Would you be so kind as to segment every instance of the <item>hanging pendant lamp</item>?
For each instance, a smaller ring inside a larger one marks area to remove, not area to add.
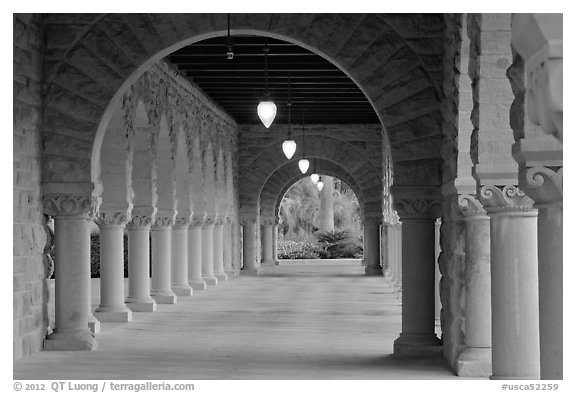
[[[321,192],[324,186],[324,182],[322,180],[321,176],[320,176],[318,181],[316,185],[319,192]]]
[[[287,159],[291,159],[295,153],[296,149],[296,143],[293,139],[292,141],[291,132],[291,92],[290,77],[290,73],[288,76],[288,104],[287,102],[288,110],[288,139],[284,141],[282,145],[282,149]]]
[[[313,184],[317,184],[317,183],[319,180],[319,176],[316,172],[316,161],[314,158],[313,165],[313,172],[310,177],[311,180]]]
[[[234,55],[233,48],[233,44],[230,32],[230,14],[227,14],[228,27],[227,44],[227,51],[226,56],[228,60],[233,60]]]
[[[257,110],[258,115],[260,119],[266,128],[270,127],[275,118],[277,110],[276,106],[270,97],[268,86],[268,59],[267,57],[269,49],[266,40],[264,49],[263,49],[265,56],[265,100],[261,101],[258,105]]]
[[[300,170],[302,174],[306,173],[309,167],[309,163],[308,159],[304,158],[306,157],[305,152],[305,140],[304,119],[304,113],[303,111],[302,118],[302,127],[303,147],[303,158],[299,160],[298,165]]]

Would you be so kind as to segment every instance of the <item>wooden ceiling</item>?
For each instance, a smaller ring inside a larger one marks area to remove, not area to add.
[[[268,46],[268,83],[270,96],[277,106],[278,111],[275,123],[288,123],[288,114],[289,78],[292,105],[291,114],[291,124],[302,124],[302,116],[307,124],[317,124],[336,123],[344,124],[357,123],[379,123],[376,113],[364,95],[354,82],[329,61],[295,44],[267,37],[255,36],[232,36],[234,57],[230,60],[226,57],[228,37],[224,36],[205,40],[183,48],[169,55],[168,59],[185,76],[198,86],[234,118],[240,124],[260,124],[256,111],[259,101],[265,97],[265,62],[264,47]]]

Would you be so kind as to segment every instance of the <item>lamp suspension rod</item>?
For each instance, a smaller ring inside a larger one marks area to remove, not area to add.
[[[290,141],[291,137],[291,104],[292,106],[291,97],[291,75],[289,70],[288,77],[288,128],[288,138]]]
[[[269,50],[268,45],[268,40],[266,37],[265,42],[264,52],[265,54],[265,87],[267,99],[268,99],[269,95],[268,84],[268,54]]]

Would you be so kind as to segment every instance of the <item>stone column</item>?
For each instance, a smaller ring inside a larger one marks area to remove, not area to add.
[[[214,263],[214,276],[217,278],[218,282],[223,282],[227,281],[228,277],[224,272],[224,237],[223,228],[225,221],[225,219],[221,217],[217,217],[214,223],[213,237]]]
[[[156,303],[161,304],[176,304],[177,298],[171,288],[171,229],[174,222],[173,216],[169,217],[156,217],[151,229],[152,255],[152,269],[151,294]]]
[[[202,276],[202,235],[201,230],[204,219],[204,214],[199,215],[195,214],[188,229],[188,283],[195,291],[203,291],[207,289],[207,285]]]
[[[214,240],[214,221],[215,217],[212,215],[207,215],[202,226],[201,231],[202,247],[201,245],[202,253],[202,279],[209,285],[217,285],[218,279],[214,275],[214,246],[213,248]]]
[[[234,269],[232,263],[232,254],[233,250],[232,235],[232,222],[230,217],[226,217],[225,222],[223,229],[224,236],[223,253],[223,257],[224,271],[229,278],[234,277]]]
[[[54,332],[47,337],[44,343],[44,350],[96,350],[96,341],[88,326],[89,317],[91,313],[90,300],[90,235],[88,225],[88,220],[93,212],[94,204],[90,196],[58,195],[45,195],[43,199],[44,211],[54,217],[55,265],[55,315],[56,319]]]
[[[532,201],[516,186],[484,186],[480,189],[479,198],[490,217],[491,245],[492,341],[492,379],[538,379],[540,375],[539,331],[538,314],[537,211],[532,208]]]
[[[134,312],[152,312],[156,310],[156,303],[150,295],[150,229],[155,213],[151,207],[145,211],[137,212],[133,210],[131,221],[127,224],[128,234],[128,260],[129,282],[129,293],[125,304]]]
[[[398,298],[402,298],[403,278],[403,258],[402,254],[403,240],[403,232],[402,230],[403,226],[401,222],[396,224],[394,229],[395,235],[395,244],[394,248],[395,252],[395,257],[397,272],[396,290]]]
[[[327,231],[329,232],[334,231],[334,204],[333,200],[334,186],[334,181],[332,177],[328,176],[323,176],[324,187],[320,193],[319,221],[319,229],[323,231]]]
[[[386,261],[383,267],[384,273],[385,278],[387,283],[391,284],[393,279],[393,263],[391,257],[391,239],[392,241],[391,232],[391,223],[383,223],[382,228],[382,233],[381,237],[382,239],[381,246],[382,258]]]
[[[405,356],[422,356],[442,353],[441,343],[435,333],[435,327],[434,312],[435,308],[434,293],[434,282],[435,246],[434,242],[435,226],[435,220],[440,212],[440,204],[437,200],[429,199],[397,199],[394,203],[402,222],[402,332],[399,338],[394,341],[394,355]]]
[[[94,313],[97,319],[102,322],[127,322],[132,320],[132,311],[128,308],[124,302],[125,297],[124,292],[124,229],[128,219],[126,212],[100,212],[95,220],[100,229],[100,304]]]
[[[521,154],[525,159],[521,166],[519,177],[521,187],[535,202],[534,207],[538,208],[538,266],[540,361],[540,379],[563,379],[563,181],[562,150],[551,149],[547,154],[548,158],[544,161],[542,151],[538,152],[540,165],[530,166],[525,163],[531,164],[530,155],[525,151]]]
[[[261,221],[260,219],[262,230],[262,264],[268,266],[274,266],[274,261],[273,246],[274,238],[273,229],[276,221],[276,217],[261,217]]]
[[[440,281],[441,275],[439,267],[439,261],[438,261],[441,250],[440,245],[440,230],[442,222],[440,218],[435,221],[435,265],[434,263],[435,271],[435,320],[435,325],[440,326],[441,303],[440,294]]]
[[[258,217],[242,217],[243,233],[243,266],[241,270],[243,274],[258,274],[260,268],[257,257],[256,249]]]
[[[380,214],[376,216],[366,216],[364,220],[364,249],[365,271],[365,275],[375,275],[382,276],[382,268],[380,264],[380,250],[379,227],[382,221],[382,216]]]
[[[172,231],[171,238],[172,244],[171,255],[172,259],[171,270],[171,287],[173,292],[178,296],[192,296],[193,290],[188,281],[188,230],[190,223],[190,217],[187,213],[185,216],[177,216]]]
[[[489,377],[492,373],[491,358],[492,354],[491,349],[491,314],[490,235],[490,220],[479,201],[472,195],[463,194],[458,197],[458,202],[460,210],[464,217],[465,229],[465,337],[466,348],[459,354],[457,362],[457,375],[465,377]]]
[[[279,226],[278,222],[279,222],[277,217],[275,221],[273,228],[273,261],[275,265],[279,265],[278,258],[278,226]]]

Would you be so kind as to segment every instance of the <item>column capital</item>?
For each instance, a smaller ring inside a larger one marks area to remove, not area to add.
[[[277,217],[273,216],[261,216],[260,219],[260,224],[263,226],[274,226],[277,222]]]
[[[215,223],[217,216],[213,214],[206,214],[203,221],[202,225],[206,227],[211,226],[213,226]]]
[[[488,213],[489,214],[511,212],[528,212],[533,211],[533,202],[517,185],[506,185],[502,186],[492,185],[487,186],[482,186],[478,193],[478,198]]]
[[[91,196],[81,195],[59,194],[50,194],[42,196],[42,201],[45,214],[61,218],[65,217],[84,218],[86,219],[95,217],[97,213],[99,204],[99,200]]]
[[[555,167],[538,166],[534,167],[522,168],[519,173],[519,182],[525,192],[533,199],[535,203],[534,207],[539,208],[554,205],[561,205],[563,202],[563,167]]]
[[[394,198],[394,208],[397,212],[401,220],[408,219],[434,219],[441,216],[441,203],[439,199],[416,198]]]
[[[366,215],[363,220],[365,225],[367,224],[374,225],[378,225],[382,224],[383,220],[383,216],[381,214],[379,215]]]
[[[241,225],[256,224],[258,223],[258,216],[243,216],[240,221]]]
[[[101,228],[124,227],[131,218],[131,214],[129,214],[125,211],[100,211],[94,218],[95,223]]]
[[[176,212],[174,211],[163,211],[157,213],[154,221],[152,225],[152,229],[157,230],[169,229],[173,226],[175,222]]]
[[[127,228],[132,229],[150,229],[151,226],[154,219],[154,215],[139,215],[133,214],[130,221],[127,224]]]
[[[189,226],[192,227],[199,227],[203,225],[205,217],[205,213],[193,213],[191,217],[190,216],[190,221]]]
[[[458,197],[458,210],[460,214],[466,218],[471,217],[475,217],[482,216],[486,215],[486,211],[479,200],[476,197],[476,195],[464,194],[459,194]]]
[[[216,227],[220,227],[224,226],[226,218],[225,216],[221,216],[219,215],[215,217],[214,222],[214,226]]]
[[[187,229],[188,227],[191,223],[191,216],[189,215],[176,215],[173,226],[174,229]]]

